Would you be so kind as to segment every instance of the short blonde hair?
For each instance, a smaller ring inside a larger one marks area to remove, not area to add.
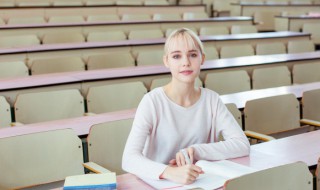
[[[170,48],[175,42],[173,41],[180,37],[189,43],[189,45],[198,49],[199,49],[201,54],[204,55],[204,48],[202,43],[198,36],[191,30],[186,28],[182,28],[180,29],[174,30],[168,37],[165,43],[164,48],[164,53],[165,57],[167,55]]]

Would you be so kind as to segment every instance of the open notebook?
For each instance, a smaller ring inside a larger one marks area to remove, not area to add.
[[[198,178],[193,184],[187,185],[183,185],[168,181],[169,180],[155,180],[143,178],[141,179],[157,189],[182,189],[201,188],[206,190],[210,190],[215,189],[222,187],[227,180],[233,178],[238,177],[245,174],[251,173],[256,171],[255,169],[242,165],[226,160],[217,161],[213,162],[201,160],[195,164],[201,167],[205,174],[201,174]]]

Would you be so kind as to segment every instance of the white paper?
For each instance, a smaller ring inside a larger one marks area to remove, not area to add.
[[[195,188],[201,188],[206,190],[210,190],[219,188],[223,186],[226,181],[232,178],[238,177],[242,175],[248,174],[256,171],[256,170],[246,166],[242,165],[226,160],[217,161],[213,162],[201,160],[195,164],[201,167],[205,174],[201,174],[198,178],[193,184],[187,185],[183,185],[171,182],[167,180],[159,180],[143,179],[144,181],[157,189],[173,189],[175,190]]]

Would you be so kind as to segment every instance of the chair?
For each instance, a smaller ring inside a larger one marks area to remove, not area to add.
[[[136,13],[138,14],[123,14],[122,17],[122,21],[127,21],[125,22],[134,21],[151,21],[152,19],[150,15],[148,14],[140,14]]]
[[[302,99],[302,113],[303,120],[302,118],[301,123],[306,124],[311,124],[309,123],[315,121],[320,123],[320,89],[314,89],[316,90],[312,90],[303,92]]]
[[[6,24],[11,25],[15,25],[26,24],[24,25],[33,24],[45,24],[46,22],[45,18],[43,17],[18,17],[14,18],[10,18],[8,19],[8,23]]]
[[[213,16],[215,16],[220,17],[221,15],[228,14],[230,15],[231,7],[231,0],[227,0],[223,1],[219,0],[213,0]]]
[[[205,83],[205,87],[210,89],[213,90],[221,95],[223,94],[227,94],[245,91],[251,90],[250,78],[248,74],[245,70],[241,70],[237,71],[229,71],[213,73],[209,73],[206,75],[204,83]]]
[[[87,22],[103,22],[116,21],[120,21],[120,17],[116,14],[106,14],[104,15],[89,15],[87,18]]]
[[[320,77],[319,73],[320,67],[320,63],[301,63],[299,64],[295,64],[293,67],[292,75],[293,79],[293,84],[300,84],[314,82],[320,81]]]
[[[0,118],[1,116],[0,125],[0,129],[4,127],[8,127],[10,126],[12,122],[11,115],[11,109],[9,103],[7,102],[5,97],[4,96],[0,96]],[[1,184],[0,186],[1,188]]]
[[[87,41],[90,42],[95,42],[112,41],[120,41],[127,40],[127,38],[126,34],[122,31],[103,31],[99,32],[90,32],[87,37]]]
[[[0,62],[0,78],[17,77],[23,76],[27,76],[29,75],[29,71],[27,66],[26,66],[24,62],[20,61],[10,61],[6,62]]]
[[[76,71],[85,71],[85,64],[81,58],[79,57],[58,57],[56,58],[40,59],[36,59],[32,61],[31,66],[31,71],[32,75],[44,74],[49,73],[65,72]]]
[[[243,34],[252,33],[256,33],[258,32],[256,27],[252,25],[234,25],[232,26],[231,27],[231,34]]]
[[[303,4],[304,5],[310,4],[311,5],[312,4],[312,0],[291,0],[290,3],[290,4],[299,5]]]
[[[52,16],[50,17],[49,18],[48,23],[55,24],[72,23],[81,23],[85,22],[85,20],[83,16]]]
[[[128,39],[131,40],[149,39],[162,38],[163,38],[163,31],[162,33],[161,29],[142,29],[140,30],[132,30],[129,32]]]
[[[274,67],[264,68],[258,68],[253,70],[252,77],[252,83],[253,89],[259,89],[275,87],[283,86],[287,86],[291,85],[291,74],[287,66],[272,66]]]
[[[229,35],[229,31],[227,27],[223,26],[216,26],[214,27],[201,27],[199,33],[200,36],[219,35]]]
[[[51,4],[52,3],[48,0],[16,0],[16,3],[18,7],[41,7],[50,6]]]
[[[229,104],[225,104],[229,111],[234,117],[237,122],[242,129],[242,114],[235,104],[233,103],[227,103]]]
[[[79,117],[84,115],[84,100],[82,96],[78,90],[74,89],[69,89],[67,90],[63,90],[40,92],[35,92],[31,93],[19,94],[14,105],[15,116],[16,118],[16,122],[27,124],[48,121],[68,118]]]
[[[302,28],[302,32],[306,33],[310,33],[311,34],[311,38],[312,40],[315,44],[319,44],[320,42],[320,24],[316,23],[305,23]]]
[[[224,58],[230,58],[246,56],[250,56],[254,55],[254,50],[252,46],[248,44],[244,44],[242,45],[237,45],[225,46],[221,47],[220,51],[220,55],[221,59]]]
[[[297,10],[293,11],[285,11],[281,12],[281,16],[300,16],[307,15],[307,11],[306,10],[302,11],[304,10]]]
[[[86,0],[86,6],[92,6],[96,5],[94,6],[105,5],[115,5],[115,0]]]
[[[162,13],[155,13],[153,16],[153,20],[157,21],[164,20],[182,20],[181,15],[177,13],[166,13],[168,14]]]
[[[53,6],[83,6],[83,4],[82,0],[67,0],[69,1],[61,0],[54,0],[53,2]]]
[[[166,0],[145,0],[144,3],[144,5],[169,5],[169,2]]]
[[[171,76],[166,76],[168,77],[165,77],[154,79],[151,81],[150,90],[153,90],[155,88],[164,86],[169,83],[170,83],[172,78]],[[195,86],[201,87],[203,86],[202,82],[198,77],[195,82]]]
[[[280,13],[276,11],[257,11],[253,14],[254,22],[254,23],[259,24],[256,26],[258,26],[260,31],[273,31],[275,28],[275,24],[274,19],[271,19],[275,16],[279,15]]]
[[[163,50],[151,50],[147,51],[141,51],[138,53],[137,60],[137,64],[138,66],[147,65],[153,65],[157,64],[158,65],[163,64],[163,57],[164,53]]]
[[[12,0],[2,0],[0,3],[0,7],[15,7],[15,2]]]
[[[128,83],[110,84],[110,85],[90,87],[88,91],[87,100],[88,112],[97,114],[102,113],[122,110],[136,108],[140,102],[143,96],[147,93],[147,89],[145,87],[142,82],[126,82]]]
[[[202,4],[202,0],[178,0],[178,4],[181,5],[197,5]]]
[[[244,110],[245,128],[245,133],[248,137],[258,139],[265,141],[265,137],[271,137],[269,140],[276,138],[279,138],[297,134],[304,132],[308,132],[310,129],[310,127],[300,127],[300,107],[299,102],[294,94],[286,94],[284,95],[280,95],[262,98],[251,100],[246,102]],[[262,136],[258,135],[262,133]]]
[[[289,41],[288,44],[288,53],[296,53],[311,52],[315,51],[315,47],[314,43],[310,40],[297,40],[293,41]]]
[[[0,26],[2,26],[6,24],[4,20],[1,18],[0,19]]]
[[[100,69],[109,68],[113,68],[126,67],[135,66],[135,61],[130,52],[115,52],[114,53],[110,53],[94,55],[89,56],[88,59],[87,66],[88,70]]]
[[[183,20],[187,20],[200,19],[208,19],[208,17],[207,13],[203,12],[184,12],[182,16]]]
[[[110,122],[93,125],[90,129],[89,134],[87,138],[88,146],[88,151],[89,161],[97,164],[114,172],[118,175],[125,173],[122,169],[122,157],[124,148],[133,123],[133,119],[124,119],[126,120],[121,120]]]
[[[13,48],[20,47],[31,46],[40,45],[40,41],[36,35],[35,35],[29,34],[31,35],[24,35],[6,36],[0,37],[0,48]]]
[[[138,6],[143,5],[143,1],[141,0],[142,1],[136,0],[133,1],[129,0],[116,0],[116,5],[134,5]]]
[[[273,42],[271,43],[262,43],[256,44],[256,55],[264,55],[281,54],[286,54],[286,48],[284,44],[285,43],[279,42]]]
[[[279,5],[282,4],[280,5],[285,5],[289,4],[289,0],[269,0],[265,1],[265,4],[275,4]]]
[[[219,54],[217,50],[214,46],[206,46],[206,44],[204,48],[205,54],[205,59],[208,60],[214,60],[219,59]]]
[[[0,158],[0,167],[1,171],[8,171],[5,175],[1,175],[0,182],[0,189],[19,189],[24,187],[64,180],[67,176],[84,174],[84,170],[82,165],[83,159],[82,142],[74,132],[72,129],[63,129],[59,130],[47,131],[14,136],[0,139],[0,151],[3,153]]]
[[[224,186],[224,190],[246,190],[250,189],[269,190],[289,189],[292,190],[313,190],[313,178],[306,164],[302,162],[293,163],[282,165],[275,167],[262,170],[231,179],[227,181]]]
[[[48,33],[44,34],[42,41],[43,44],[47,44],[64,43],[80,43],[85,42],[85,40],[84,36],[80,33],[69,33],[69,35],[66,31],[65,33],[60,32],[58,33]]]

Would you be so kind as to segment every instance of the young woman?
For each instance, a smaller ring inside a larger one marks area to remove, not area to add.
[[[202,169],[194,164],[197,160],[218,160],[244,156],[249,154],[250,146],[248,141],[242,130],[216,93],[211,90],[204,88],[195,87],[195,80],[199,75],[201,66],[204,62],[205,56],[202,43],[195,33],[188,29],[183,28],[175,31],[167,38],[164,49],[165,53],[163,59],[165,66],[170,69],[172,76],[171,82],[165,86],[157,88],[145,95],[138,107],[130,134],[127,141],[123,156],[122,165],[124,170],[142,177],[146,177],[156,179],[167,179],[178,183],[187,184],[193,183],[202,171]],[[223,137],[225,141],[218,141],[220,133]],[[183,153],[182,149],[187,152],[187,158]],[[188,163],[189,156],[191,163]]]

